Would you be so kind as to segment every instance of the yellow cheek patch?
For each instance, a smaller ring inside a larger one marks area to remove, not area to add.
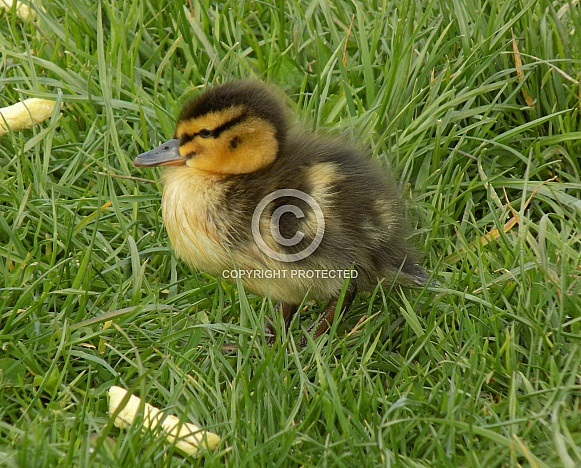
[[[278,142],[275,135],[275,129],[269,122],[256,118],[251,117],[223,132],[216,138],[196,139],[183,145],[183,149],[195,149],[196,156],[188,160],[187,165],[201,171],[222,176],[229,175],[251,173],[263,168],[270,164],[275,160],[278,150]],[[231,147],[231,140],[236,139],[236,145]]]
[[[275,133],[275,129],[269,122],[256,118],[250,118],[245,120],[240,124],[225,132],[224,131],[223,168],[228,174],[241,174],[254,172],[267,166],[273,162],[276,158],[279,146]],[[237,142],[235,148],[230,147],[230,141],[235,138]]]

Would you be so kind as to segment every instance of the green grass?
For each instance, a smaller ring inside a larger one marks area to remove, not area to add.
[[[120,384],[154,404],[222,435],[218,449],[199,458],[203,466],[581,466],[581,39],[581,4],[556,1],[411,0],[308,2],[200,2],[48,0],[36,3],[37,22],[24,22],[11,10],[0,12],[0,106],[29,97],[53,98],[63,103],[62,112],[30,130],[0,137],[0,466],[188,466],[191,461],[152,433],[114,428],[108,414],[107,389]],[[170,137],[180,105],[204,85],[253,75],[281,86],[304,126],[350,135],[399,179],[415,226],[413,240],[426,254],[422,262],[441,286],[405,292],[388,285],[360,298],[328,335],[300,350],[301,323],[270,348],[259,331],[273,304],[176,261],[161,223],[159,172],[135,170],[130,163],[137,154]],[[239,345],[238,353],[224,355],[220,350],[225,342]]]

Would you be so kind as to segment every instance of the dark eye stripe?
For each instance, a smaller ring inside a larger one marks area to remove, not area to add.
[[[203,129],[198,132],[191,134],[185,133],[179,137],[179,145],[181,146],[191,141],[195,138],[199,136],[203,138],[211,138],[209,137],[218,138],[221,133],[233,127],[241,122],[246,119],[248,113],[244,112],[240,116],[236,117],[229,121],[228,121],[212,130],[208,129]]]
[[[219,137],[220,134],[225,131],[240,123],[241,122],[246,119],[248,113],[244,112],[241,115],[219,126],[213,130],[213,134],[215,138]]]
[[[182,134],[179,138],[179,146],[182,146],[194,139],[197,135],[198,134],[190,134],[184,133],[186,134]]]

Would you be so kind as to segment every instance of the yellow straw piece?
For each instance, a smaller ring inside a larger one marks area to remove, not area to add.
[[[30,128],[35,124],[50,118],[56,104],[56,101],[32,98],[7,107],[0,108],[0,136],[6,134],[10,131],[15,131]],[[7,0],[0,0],[0,3]]]
[[[27,5],[23,3],[18,1],[14,2],[13,0],[0,0],[0,9],[6,9],[8,10],[12,8],[13,3],[16,3],[16,13],[21,19],[26,20],[36,20],[36,12],[30,9]]]
[[[221,440],[217,434],[203,430],[191,423],[180,422],[179,418],[173,415],[165,415],[157,408],[144,402],[143,417],[143,428],[154,430],[161,429],[168,441],[176,446],[180,450],[188,455],[196,456],[200,448],[206,448],[213,451]],[[138,413],[141,401],[138,397],[131,395],[127,403],[119,412],[114,421],[115,427],[125,428],[132,424]],[[118,410],[120,404],[129,392],[117,386],[112,386],[109,391],[109,412],[112,417]]]

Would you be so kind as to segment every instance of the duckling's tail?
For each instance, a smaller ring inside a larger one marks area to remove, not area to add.
[[[435,280],[430,280],[430,275],[421,267],[417,263],[410,264],[406,263],[402,271],[411,281],[414,285],[421,286],[427,286],[435,287],[440,284]]]

